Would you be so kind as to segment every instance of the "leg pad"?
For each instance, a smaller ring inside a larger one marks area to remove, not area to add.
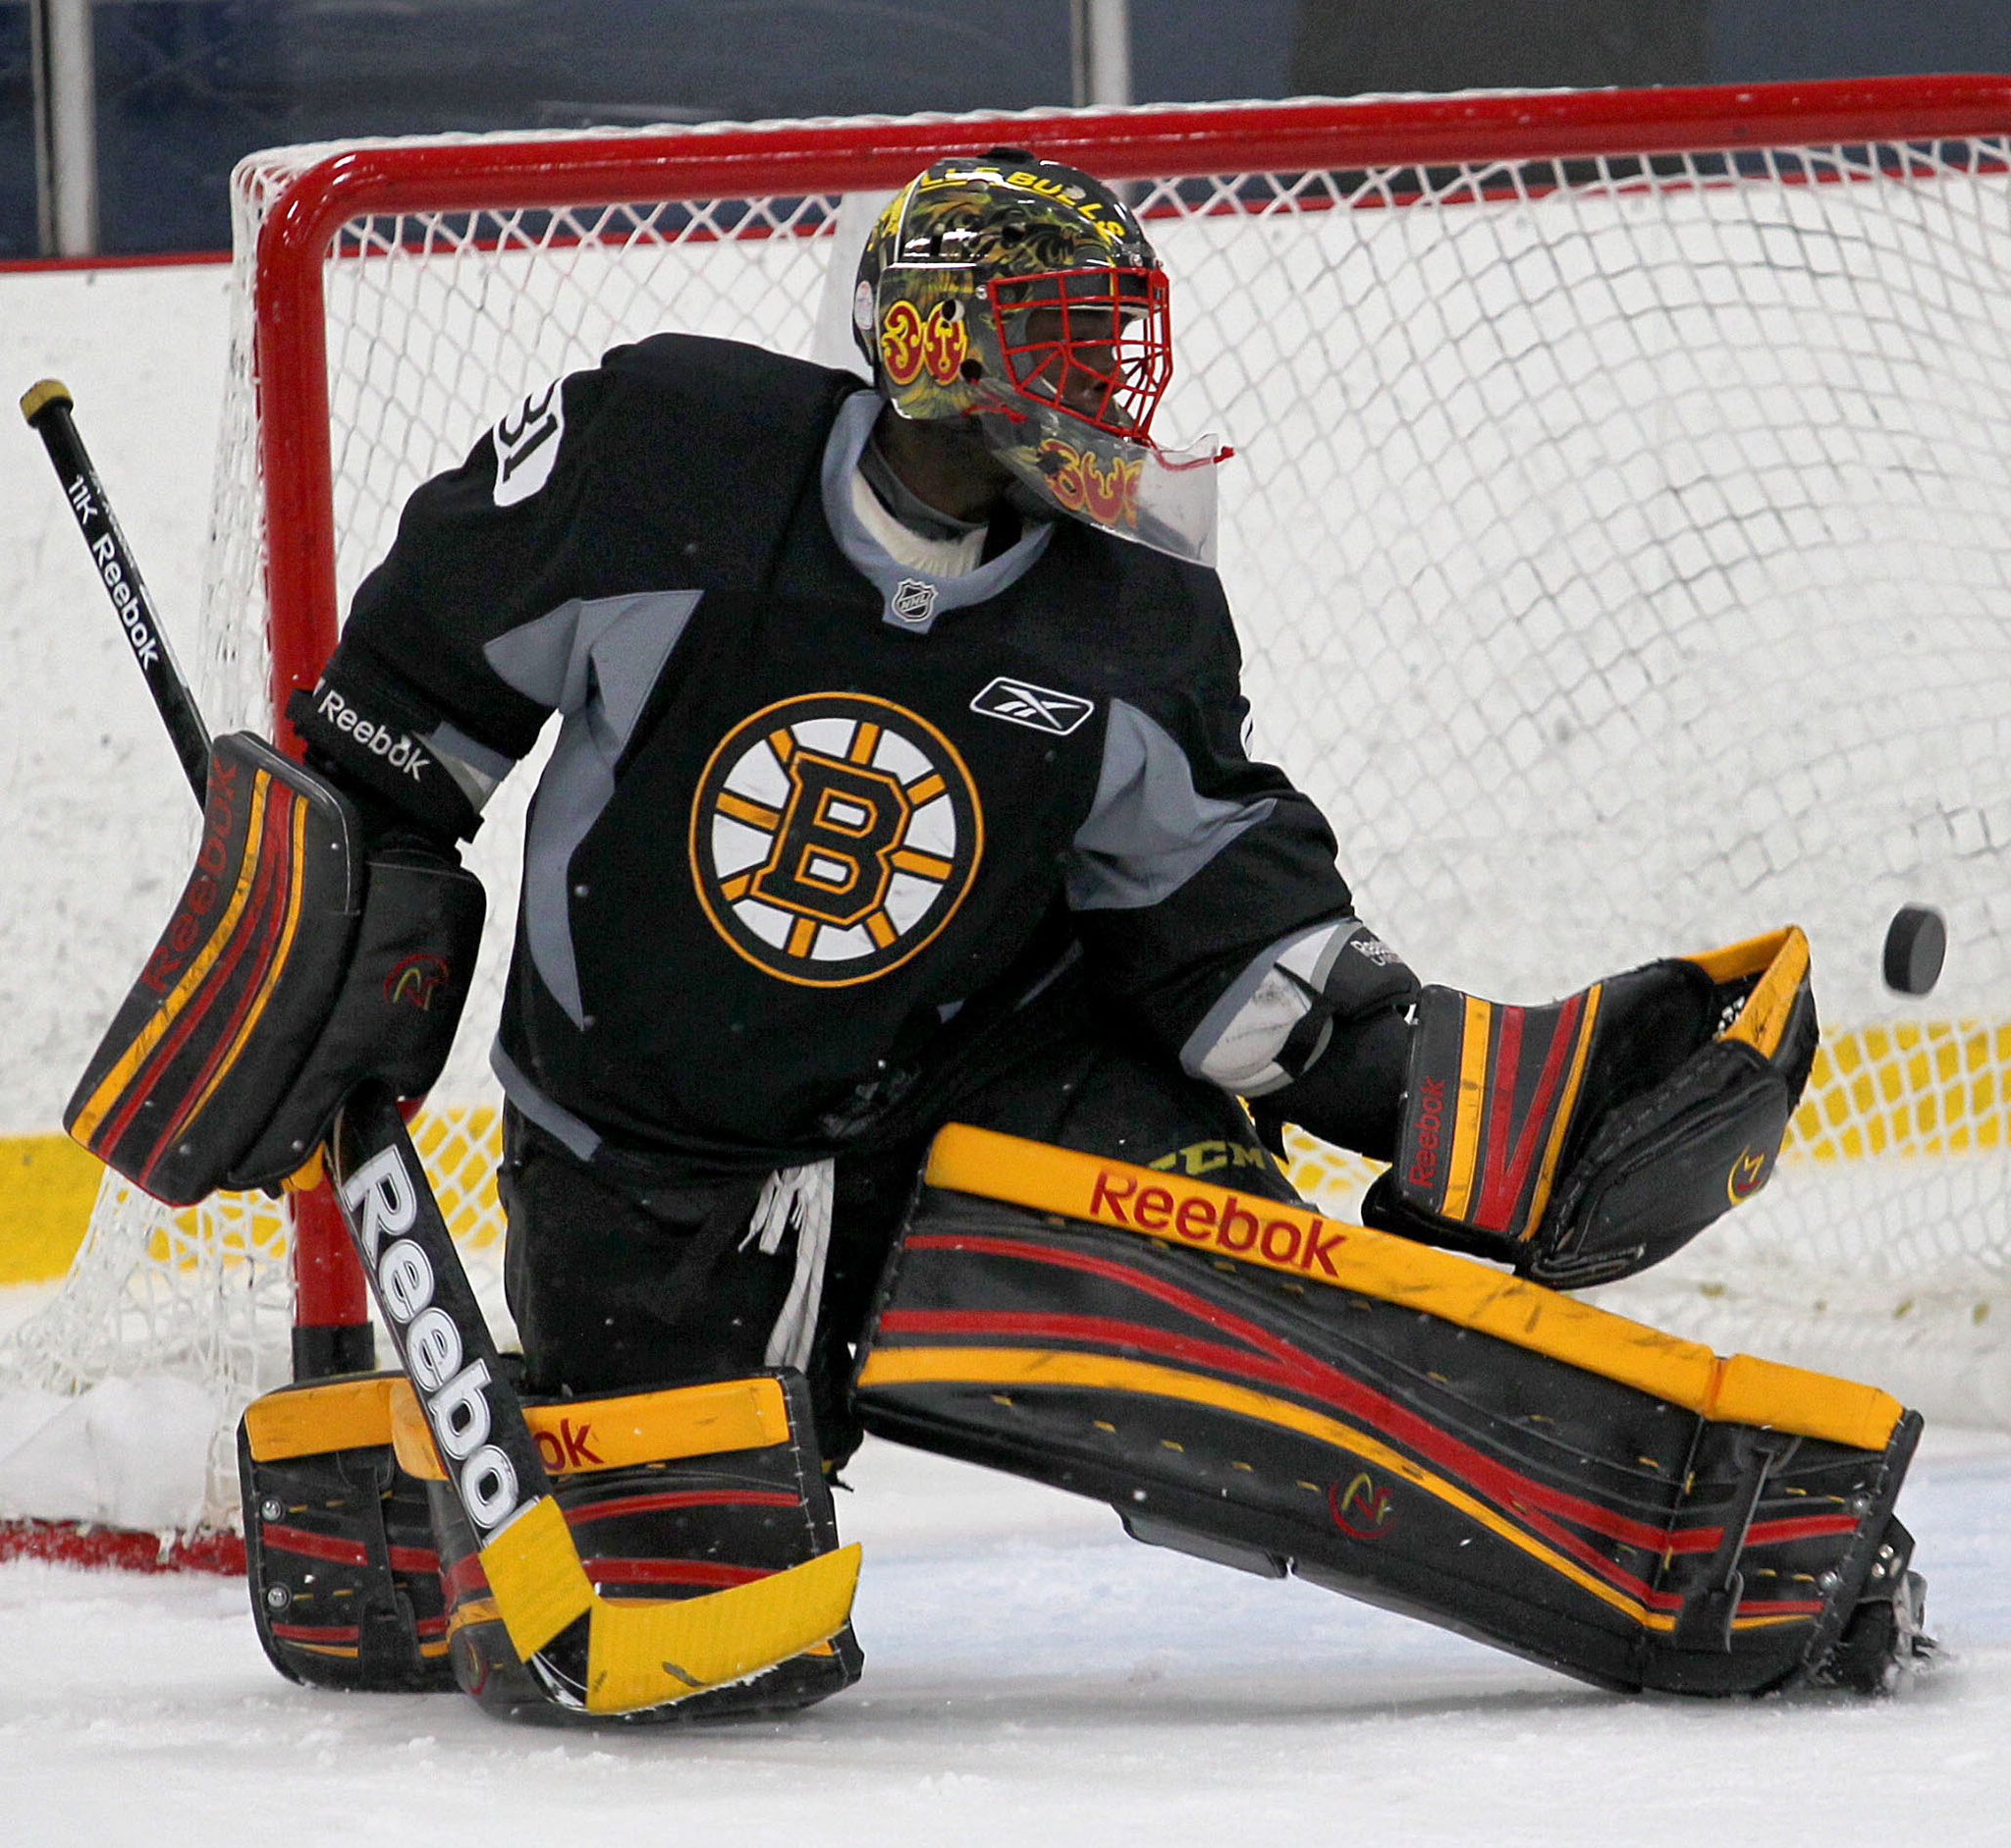
[[[1470,1261],[1167,1176],[987,1138],[938,1162],[890,1267],[855,1382],[867,1430],[1110,1500],[1137,1537],[1268,1572],[1285,1571],[1455,1629],[1613,1689],[1746,1694],[1821,1677],[1862,1603],[1891,1605],[1896,1552],[1891,1509],[1921,1424],[1883,1394],[1759,1361],[1728,1360]],[[1082,1169],[1080,1190],[1026,1182]]]
[[[252,1606],[261,1646],[281,1674],[309,1685],[368,1691],[412,1692],[454,1688],[440,1562],[423,1485],[399,1468],[392,1446],[392,1391],[403,1376],[385,1373],[293,1386],[265,1395],[248,1407],[239,1429],[239,1468]]]
[[[281,1673],[312,1685],[394,1692],[462,1689],[497,1716],[561,1725],[657,1723],[780,1711],[813,1704],[858,1679],[863,1656],[848,1626],[829,1643],[734,1686],[611,1720],[555,1705],[516,1656],[414,1395],[402,1374],[383,1373],[280,1389],[249,1406],[238,1436],[252,1600],[262,1647]],[[801,1376],[782,1373],[609,1398],[526,1402],[526,1416],[589,1577],[603,1594],[660,1600],[717,1592],[834,1550],[839,1543]]]

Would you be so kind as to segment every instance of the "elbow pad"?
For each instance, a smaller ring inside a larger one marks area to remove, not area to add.
[[[363,791],[414,827],[447,840],[470,839],[480,826],[480,810],[515,760],[477,742],[424,706],[414,692],[359,649],[338,650],[311,692],[298,688],[288,703],[287,716],[313,757],[347,790]]]
[[[1506,1006],[1444,988],[1426,988],[1419,1003],[1394,1164],[1363,1200],[1368,1225],[1512,1264],[1517,1272],[1551,1286],[1576,1287],[1630,1275],[1669,1255],[1767,1181],[1812,1065],[1819,1037],[1805,935],[1793,928],[1703,955],[1660,960],[1600,982],[1549,1007]]]

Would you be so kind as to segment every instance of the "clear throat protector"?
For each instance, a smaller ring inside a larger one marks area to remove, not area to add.
[[[1098,431],[1061,415],[1028,414],[1016,408],[976,412],[989,449],[1004,462],[1040,512],[1059,511],[1112,535],[1210,569],[1216,565],[1218,516],[1217,466],[1235,453],[1211,435],[1180,451]]]

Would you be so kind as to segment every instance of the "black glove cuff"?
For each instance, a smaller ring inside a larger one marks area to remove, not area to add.
[[[312,691],[298,689],[288,703],[287,716],[320,766],[347,791],[365,791],[408,823],[442,841],[471,838],[480,825],[479,811],[466,787],[467,768],[457,764],[436,737],[442,721],[359,655],[337,654]],[[365,811],[365,836],[374,842],[392,831],[392,821]]]

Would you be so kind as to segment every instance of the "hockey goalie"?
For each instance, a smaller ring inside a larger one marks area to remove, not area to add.
[[[1563,1293],[1657,1263],[1766,1181],[1818,1045],[1807,945],[1798,930],[1606,975],[1548,1006],[1427,987],[1358,914],[1328,820],[1278,770],[1248,756],[1237,647],[1212,558],[1218,454],[1174,452],[1153,434],[1172,361],[1168,277],[1127,204],[1094,178],[1015,149],[933,164],[884,211],[857,271],[852,323],[873,382],[741,345],[664,333],[526,397],[454,469],[417,490],[318,684],[292,704],[303,766],[245,736],[220,740],[197,878],[72,1107],[74,1133],[167,1198],[275,1181],[308,1158],[350,1085],[423,1092],[451,1035],[482,898],[457,858],[490,792],[560,715],[527,832],[516,941],[493,1065],[508,1104],[501,1183],[526,1411],[589,1575],[609,1596],[709,1596],[833,1550],[829,1481],[868,1431],[1106,1499],[1136,1538],[1395,1606],[1612,1689],[1740,1695],[1810,1683],[1878,1688],[1917,1648],[1921,1592],[1893,1507],[1920,1423],[1881,1391],[1667,1338]],[[293,1387],[253,1404],[240,1439],[256,1607],[267,1652],[285,1673],[334,1686],[463,1688],[500,1714],[559,1715],[514,1647],[440,1447],[402,1379],[373,1375]],[[803,1706],[855,1679],[862,1658],[849,1632],[631,1715],[649,1719]],[[1354,1226],[1299,1200],[1275,1158],[1285,1123],[1387,1164]],[[310,1572],[353,1598],[353,1636],[274,1621]]]

